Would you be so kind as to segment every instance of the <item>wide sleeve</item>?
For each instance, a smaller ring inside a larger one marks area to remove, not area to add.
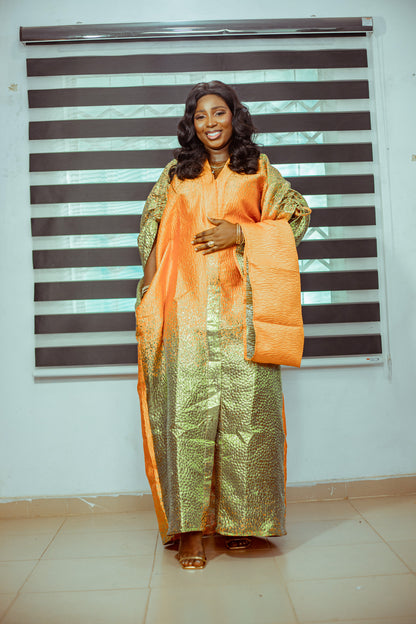
[[[140,222],[140,232],[137,240],[140,254],[143,266],[145,265],[152,249],[157,233],[159,225],[166,203],[168,190],[170,182],[169,172],[172,166],[177,163],[174,159],[165,167],[158,180],[153,187],[145,203]]]
[[[275,167],[271,166],[267,156],[261,154],[261,161],[264,168],[266,183],[263,191],[262,200],[262,220],[270,219],[275,220],[281,218],[288,219],[295,241],[296,246],[298,246],[309,227],[311,210],[303,196],[297,191],[291,188],[291,184],[285,179]]]
[[[154,244],[158,231],[160,221],[167,201],[167,197],[170,181],[169,172],[172,166],[176,164],[176,160],[172,160],[164,169],[158,180],[153,187],[145,203],[140,222],[140,230],[137,241],[143,267],[145,266]],[[141,300],[141,286],[142,280],[140,280],[137,287],[136,304],[136,308]]]
[[[304,199],[276,169],[271,166],[266,156],[262,155],[260,163],[264,179],[264,184],[261,202],[261,221],[241,224],[245,239],[244,254],[244,271],[246,287],[245,358],[259,363],[282,364],[293,366],[300,366],[303,349],[303,326],[301,308],[300,275],[296,247],[308,227],[310,210]]]

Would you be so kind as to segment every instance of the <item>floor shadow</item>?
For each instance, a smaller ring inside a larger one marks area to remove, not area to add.
[[[261,538],[262,537],[252,537],[251,545],[249,549],[231,550],[226,547],[226,537],[218,534],[206,536],[204,538],[204,545],[207,556],[211,560],[221,556],[226,556],[237,559],[240,558],[265,558],[282,556],[300,547],[309,542],[314,542],[315,538],[321,536],[324,532],[336,530],[338,526],[347,521],[347,519],[332,519],[325,520],[319,520],[308,522],[298,522],[288,523],[286,536]],[[165,546],[165,549],[178,553],[179,541],[176,541],[171,544]],[[365,523],[364,519],[348,519],[353,520],[359,524]]]

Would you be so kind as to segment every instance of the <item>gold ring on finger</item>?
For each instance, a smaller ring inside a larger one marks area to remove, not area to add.
[[[207,246],[212,248],[213,247],[215,246],[215,242],[213,241],[208,241],[207,244]]]

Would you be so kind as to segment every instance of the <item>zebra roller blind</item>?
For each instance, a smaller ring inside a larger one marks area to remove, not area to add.
[[[258,129],[257,143],[294,188],[303,193],[313,210],[311,226],[299,249],[305,331],[304,363],[374,362],[382,359],[378,284],[372,107],[370,98],[367,37],[305,39],[177,42],[139,42],[29,47],[27,60],[33,250],[36,352],[36,375],[55,375],[134,372],[137,354],[134,321],[135,288],[142,271],[136,244],[140,215],[147,195],[177,145],[176,129],[190,85],[215,78],[233,85],[249,108]]]

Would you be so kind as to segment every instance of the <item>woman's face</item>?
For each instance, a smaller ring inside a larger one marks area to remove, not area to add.
[[[214,94],[210,94],[200,98],[197,103],[194,115],[194,124],[196,135],[210,155],[218,155],[222,152],[228,158],[228,146],[232,137],[232,113],[225,101],[219,96]]]

